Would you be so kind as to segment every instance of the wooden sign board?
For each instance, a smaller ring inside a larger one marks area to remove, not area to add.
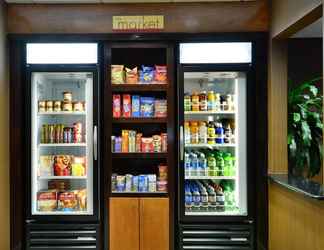
[[[113,31],[132,32],[145,32],[149,31],[152,32],[156,31],[160,31],[164,29],[164,16],[162,15],[146,15],[142,16],[113,16],[112,25],[113,23]]]

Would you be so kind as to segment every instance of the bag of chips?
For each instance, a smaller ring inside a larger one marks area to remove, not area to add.
[[[111,65],[111,83],[114,84],[123,84],[124,82],[124,65]]]
[[[154,80],[160,83],[166,83],[167,79],[167,66],[161,66],[155,65],[155,73]]]
[[[130,69],[126,67],[125,69],[126,71],[126,83],[129,84],[134,84],[138,83],[138,72],[137,67],[136,67],[132,69]]]
[[[151,83],[153,81],[154,77],[154,71],[153,67],[150,67],[142,65],[142,70],[140,72],[140,81],[143,83]]]

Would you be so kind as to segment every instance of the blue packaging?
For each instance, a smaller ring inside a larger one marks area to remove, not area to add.
[[[153,117],[154,115],[154,105],[155,99],[152,97],[141,97],[140,100],[140,107],[141,117]]]
[[[146,175],[139,175],[138,180],[138,191],[141,192],[147,192],[148,190],[148,179]]]
[[[132,117],[140,117],[140,96],[136,95],[133,95],[132,98]]]
[[[133,176],[132,179],[132,187],[131,191],[134,192],[138,192],[139,179],[138,176]]]
[[[153,81],[154,77],[154,68],[152,67],[150,67],[142,65],[142,69],[143,70],[139,71],[140,75],[140,82],[143,83],[151,83]]]

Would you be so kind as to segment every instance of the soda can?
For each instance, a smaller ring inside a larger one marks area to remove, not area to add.
[[[73,124],[73,142],[76,143],[81,143],[82,141],[82,124],[81,122],[77,122]]]
[[[139,175],[138,184],[138,191],[141,192],[147,192],[148,190],[148,180],[147,175]]]
[[[138,176],[133,176],[132,179],[132,186],[131,191],[136,192],[138,192],[139,178]]]
[[[161,133],[161,148],[162,152],[167,152],[167,143],[168,145],[167,139],[168,141],[167,137],[167,133]]]
[[[132,182],[132,177],[134,177],[130,174],[126,174],[125,179],[125,191],[127,192],[131,192]]]

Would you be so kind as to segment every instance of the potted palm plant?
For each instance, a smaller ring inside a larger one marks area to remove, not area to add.
[[[313,177],[319,173],[321,168],[323,157],[323,109],[323,98],[315,84],[317,82],[323,78],[317,78],[310,81],[305,82],[296,87],[293,87],[291,82],[289,82],[288,103],[288,149],[289,171],[292,175],[303,177],[308,179]]]

